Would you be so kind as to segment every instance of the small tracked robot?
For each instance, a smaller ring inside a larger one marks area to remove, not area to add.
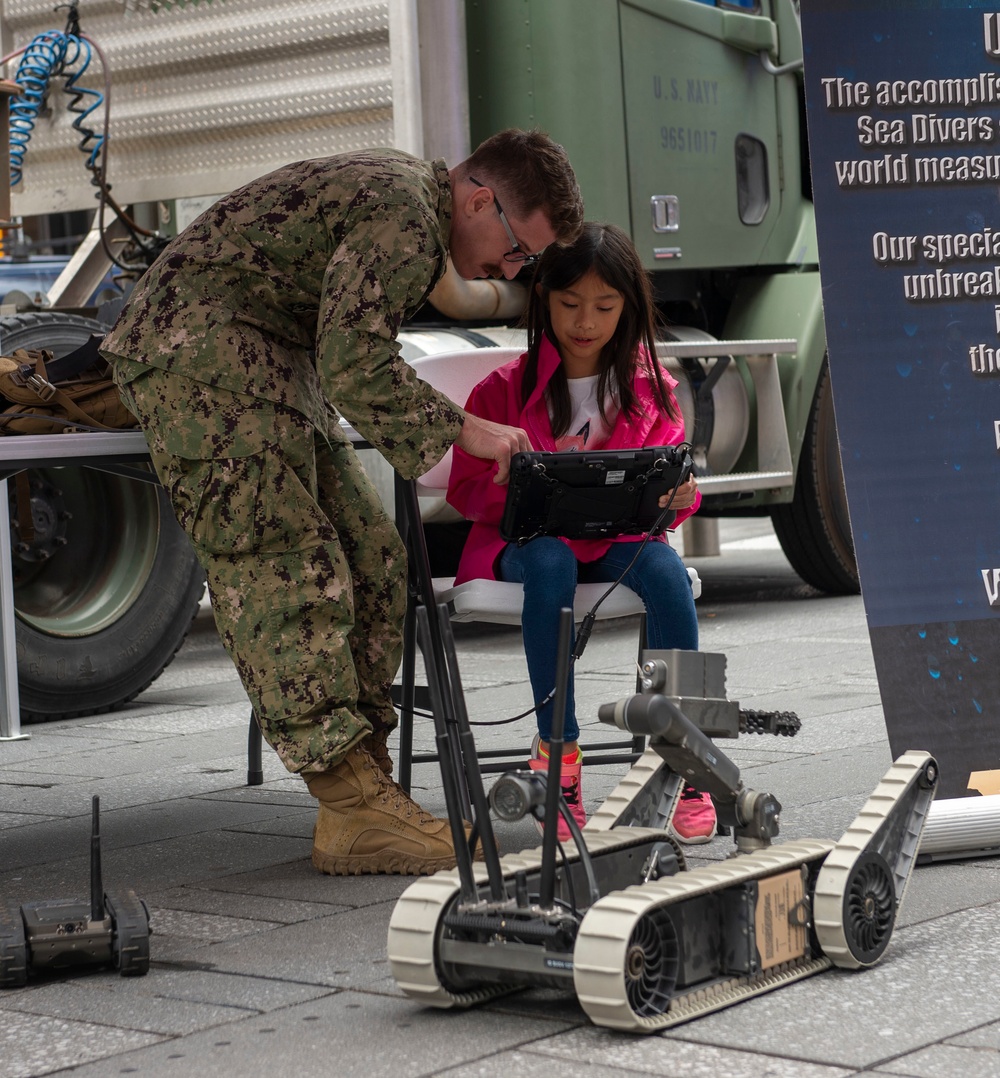
[[[738,769],[711,740],[750,730],[781,732],[782,716],[744,712],[725,696],[725,656],[694,652],[646,653],[640,693],[598,709],[601,721],[649,739],[647,750],[581,831],[560,799],[559,771],[565,690],[557,695],[550,773],[508,771],[486,797],[467,718],[446,607],[438,608],[436,633],[424,608],[416,611],[435,718],[435,732],[458,867],[415,882],[401,895],[389,923],[388,953],[394,977],[407,996],[438,1008],[466,1007],[529,986],[554,986],[572,990],[594,1024],[637,1033],[656,1032],[835,966],[854,969],[874,965],[886,949],[915,859],[937,781],[937,764],[927,752],[910,751],[896,760],[840,842],[803,841],[774,845],[781,806],[774,796],[745,788]],[[713,796],[720,824],[732,829],[735,847],[731,859],[686,871],[683,853],[666,832],[684,781]],[[496,850],[489,808],[503,821],[533,815],[545,823],[543,846],[500,858]],[[559,685],[568,677],[573,612],[565,609],[562,620]],[[565,820],[575,841],[557,852],[557,815]],[[461,821],[470,809],[474,827],[468,841]],[[476,840],[481,838],[483,864],[472,862]]]
[[[100,852],[99,799],[95,794],[92,803],[91,867],[91,899],[58,899],[29,902],[22,905],[0,904],[0,988],[25,986],[29,972],[48,971],[59,972],[82,965],[113,965],[123,977],[145,975],[149,967],[149,914],[144,902],[131,890],[105,893],[103,889]]]

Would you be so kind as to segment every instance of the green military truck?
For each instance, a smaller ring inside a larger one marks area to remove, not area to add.
[[[858,590],[828,375],[805,131],[798,4],[792,0],[445,0],[119,0],[118,5],[79,0],[77,16],[111,72],[110,176],[116,197],[154,230],[170,233],[215,196],[286,161],[382,143],[456,161],[483,137],[506,126],[541,127],[565,145],[577,171],[590,217],[616,222],[630,232],[654,281],[676,376],[705,496],[702,518],[769,513],[787,558],[805,581],[826,593]],[[165,667],[182,642],[202,592],[201,574],[158,489],[114,474],[69,466],[28,472],[32,526],[24,530],[13,482],[9,485],[21,717],[35,720],[111,710],[137,695]],[[81,306],[107,268],[104,247],[139,261],[113,222],[93,230],[41,308],[9,310],[0,318],[0,352],[43,347],[61,355],[82,342],[112,314]],[[95,205],[67,117],[51,92],[33,133],[12,208],[28,224]],[[404,356],[518,339],[510,330],[522,295],[514,291],[495,307],[453,299],[433,305],[404,334]],[[49,0],[0,0],[0,34],[6,55],[52,24]]]

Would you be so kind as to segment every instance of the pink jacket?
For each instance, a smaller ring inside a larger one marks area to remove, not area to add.
[[[459,563],[456,585],[475,578],[496,579],[494,563],[506,544],[498,531],[508,488],[493,482],[498,466],[496,462],[474,458],[455,445],[447,501],[473,524]],[[539,358],[538,382],[526,406],[521,409],[521,388],[526,354],[492,372],[472,391],[465,409],[481,418],[525,429],[534,450],[555,451],[556,447],[543,391],[561,361],[557,351],[547,338],[543,338]],[[653,384],[645,372],[636,375],[635,386],[641,415],[632,421],[620,413],[605,448],[614,449],[678,444],[684,440],[683,421],[669,418],[657,403]],[[580,562],[594,561],[605,554],[613,541],[635,541],[638,536],[622,536],[615,540],[564,540]],[[700,492],[692,508],[678,511],[675,526],[698,510],[701,498]],[[671,391],[677,382],[664,370],[664,380]]]

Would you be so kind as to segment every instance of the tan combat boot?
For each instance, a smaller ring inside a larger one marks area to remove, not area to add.
[[[333,875],[369,873],[419,875],[454,867],[456,862],[448,821],[436,818],[422,809],[395,783],[386,777],[378,761],[363,743],[355,746],[340,763],[328,771],[303,775],[311,793],[320,802],[311,861],[319,871]]]

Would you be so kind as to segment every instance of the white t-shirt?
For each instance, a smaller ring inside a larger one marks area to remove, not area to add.
[[[609,439],[617,414],[617,410],[612,399],[606,400],[605,409],[610,425],[605,424],[601,417],[597,399],[597,388],[600,375],[567,379],[570,400],[571,418],[567,432],[556,440],[557,450],[571,450],[598,449],[605,445]]]

